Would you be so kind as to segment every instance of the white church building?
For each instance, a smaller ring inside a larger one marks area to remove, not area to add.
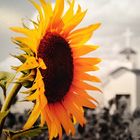
[[[127,48],[124,49],[120,51],[120,56],[124,55],[123,56],[126,62],[126,63],[130,64],[127,66],[121,66],[110,72],[107,77],[109,79],[102,85],[103,91],[103,100],[105,105],[108,105],[108,101],[109,101],[112,99],[118,100],[119,99],[124,98],[126,99],[128,108],[130,111],[134,111],[138,105],[140,108],[140,70],[138,64],[138,54],[130,47],[130,42],[129,37],[126,41]],[[127,32],[128,37],[130,36],[129,32]]]

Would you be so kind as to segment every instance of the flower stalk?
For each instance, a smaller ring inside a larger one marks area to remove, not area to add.
[[[13,87],[7,96],[3,105],[1,109],[1,113],[4,112],[8,111],[10,108],[14,99],[21,88],[23,86],[19,83],[15,83],[13,86]],[[0,136],[2,132],[2,131],[5,121],[6,117],[5,117],[1,120],[0,125]]]

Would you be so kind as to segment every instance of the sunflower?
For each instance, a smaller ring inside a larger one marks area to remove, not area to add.
[[[95,45],[91,45],[85,44],[90,38],[95,30],[101,25],[99,24],[92,24],[87,27],[82,28],[74,30],[75,27],[81,22],[87,12],[82,10],[79,4],[76,13],[74,10],[75,0],[68,1],[69,6],[66,12],[63,14],[64,6],[64,0],[56,0],[56,3],[53,9],[51,3],[44,0],[40,0],[40,4],[39,4],[32,0],[30,1],[38,11],[39,15],[37,18],[37,21],[30,20],[34,27],[30,28],[24,25],[23,27],[12,27],[11,29],[16,32],[24,34],[20,37],[14,37],[13,40],[19,47],[25,53],[15,57],[22,61],[21,65],[14,69],[18,72],[22,72],[26,75],[18,81],[22,82],[21,83],[29,81],[33,83],[26,92],[28,95],[26,99],[33,102],[34,106],[28,119],[25,125],[24,124],[24,129],[28,129],[32,127],[38,118],[40,117],[41,126],[47,124],[49,132],[49,138],[52,139],[58,136],[60,140],[62,137],[62,130],[64,129],[67,135],[71,134],[74,135],[75,131],[74,124],[79,122],[82,127],[86,122],[84,115],[84,107],[95,108],[97,104],[96,100],[88,94],[86,90],[92,90],[100,92],[100,89],[94,86],[87,83],[86,81],[96,82],[100,82],[100,79],[95,76],[91,75],[87,72],[99,70],[96,65],[100,62],[99,58],[80,57],[92,51],[96,50],[99,47]]]

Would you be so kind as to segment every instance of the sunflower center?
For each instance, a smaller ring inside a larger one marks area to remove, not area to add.
[[[38,52],[37,54],[38,58],[42,58],[47,67],[47,69],[46,70],[40,69],[41,73],[42,74],[45,87],[45,94],[47,98],[49,103],[54,103],[62,100],[63,98],[67,93],[71,85],[73,77],[73,59],[71,51],[69,44],[64,38],[59,35],[55,33],[49,33],[51,32],[47,33],[46,34],[43,39],[42,39],[38,48]]]

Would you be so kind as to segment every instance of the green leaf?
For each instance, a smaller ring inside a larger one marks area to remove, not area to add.
[[[0,86],[3,90],[4,96],[6,96],[6,90],[8,87],[11,81],[14,79],[15,75],[12,73],[7,72],[3,71],[0,71]]]
[[[26,57],[25,59],[24,55],[13,55],[11,53],[11,56],[13,56],[13,57],[18,59],[19,60],[23,63],[26,61]]]
[[[8,111],[0,112],[0,123],[1,125],[2,120],[8,115],[9,111],[8,109]]]
[[[45,130],[47,130],[47,127],[43,127],[38,126],[31,128],[27,130],[22,130],[16,131],[8,130],[4,129],[4,134],[11,140],[15,140],[21,138],[26,138],[38,136],[40,134]]]

